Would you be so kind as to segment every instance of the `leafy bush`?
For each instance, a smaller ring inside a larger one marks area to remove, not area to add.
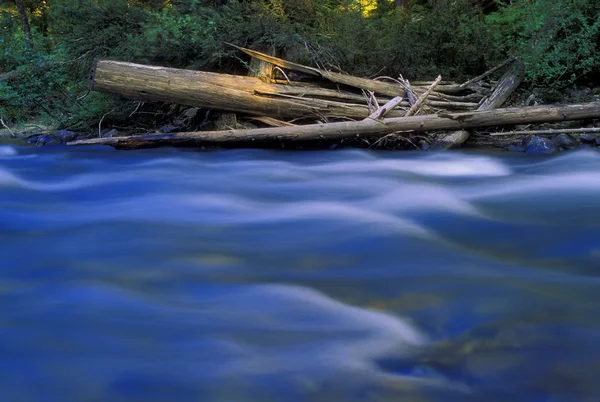
[[[243,56],[224,42],[261,50],[277,48],[290,60],[365,76],[385,75],[395,77],[401,75],[412,80],[431,79],[440,74],[446,79],[462,80],[481,73],[509,55],[521,58],[527,66],[527,79],[529,83],[559,86],[571,83],[579,76],[597,71],[600,60],[598,45],[600,38],[600,0],[514,1],[485,16],[470,0],[415,0],[410,14],[394,9],[392,0],[27,0],[36,50],[30,55],[25,49],[19,21],[13,3],[0,1],[0,49],[0,71],[17,70],[23,74],[9,80],[0,80],[0,114],[12,120],[21,120],[40,115],[48,116],[58,124],[74,127],[97,126],[98,121],[108,113],[114,122],[131,120],[127,111],[136,106],[112,95],[93,93],[81,98],[87,91],[87,77],[93,60],[100,57],[134,62],[213,71],[244,73]]]
[[[531,83],[559,87],[571,84],[580,77],[593,71],[599,71],[600,61],[600,17],[600,0],[564,0],[560,1],[546,0],[538,0],[533,2],[525,1],[516,2],[510,6],[503,7],[500,11],[489,16],[488,21],[496,35],[496,40],[505,52],[522,60],[526,66],[527,80]]]

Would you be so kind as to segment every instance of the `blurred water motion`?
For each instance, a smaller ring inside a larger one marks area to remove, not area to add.
[[[600,401],[600,230],[600,154],[588,150],[541,159],[501,154],[444,153],[373,153],[355,150],[292,153],[259,151],[196,152],[171,150],[120,152],[104,148],[34,148],[0,145],[0,303],[0,401],[519,401]]]

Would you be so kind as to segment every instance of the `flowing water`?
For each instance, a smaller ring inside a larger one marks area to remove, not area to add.
[[[0,401],[472,401],[599,402],[600,390],[600,152],[580,151],[549,157],[475,153],[377,153],[359,150],[319,152],[275,152],[254,150],[202,152],[163,149],[126,152],[103,148],[34,148],[5,145],[0,149]]]

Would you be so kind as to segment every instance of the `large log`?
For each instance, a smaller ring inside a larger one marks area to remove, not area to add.
[[[280,119],[322,116],[339,116],[364,119],[371,113],[366,103],[365,98],[350,92],[324,88],[303,84],[276,84],[264,82],[260,78],[151,66],[117,61],[99,60],[91,73],[90,88],[97,91],[115,93],[128,98],[146,101],[153,100],[248,114],[252,116],[267,116]],[[452,109],[474,109],[475,103],[438,100],[431,100],[430,105]],[[402,116],[401,111],[390,111],[390,116]]]
[[[396,132],[451,130],[482,127],[576,120],[600,117],[600,102],[574,105],[558,105],[497,109],[493,110],[456,113],[445,113],[437,115],[425,115],[377,120],[367,119],[356,122],[341,122],[300,126],[277,127],[241,130],[194,132],[150,135],[129,137],[99,138],[72,142],[68,145],[104,144],[122,147],[143,147],[165,145],[181,145],[194,146],[210,144],[237,144],[241,146],[255,146],[261,143],[268,143],[288,141],[333,140],[364,136],[364,135],[381,136]]]
[[[507,71],[503,75],[498,82],[495,89],[488,97],[483,100],[482,104],[478,107],[477,111],[486,111],[501,107],[508,98],[520,84],[524,76],[524,64],[519,60],[514,60]],[[446,149],[458,146],[462,144],[469,138],[470,134],[467,130],[460,130],[449,134],[437,141],[429,149],[434,150]]]

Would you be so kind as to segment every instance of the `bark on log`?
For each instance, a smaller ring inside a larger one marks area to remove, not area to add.
[[[494,90],[489,97],[484,99],[482,103],[477,110],[480,111],[488,111],[501,106],[521,83],[524,76],[524,64],[519,60],[515,60],[498,82]],[[467,130],[460,130],[444,136],[441,140],[436,141],[429,149],[434,150],[448,149],[463,144],[469,138],[470,134]]]
[[[102,144],[124,147],[147,147],[165,145],[179,145],[194,146],[226,144],[244,146],[257,146],[262,143],[280,143],[285,141],[335,140],[366,135],[381,136],[396,132],[451,130],[482,127],[588,119],[600,117],[600,102],[586,104],[541,106],[521,108],[511,108],[459,113],[445,113],[437,115],[425,115],[378,120],[368,119],[356,122],[341,122],[300,126],[265,128],[245,130],[193,132],[151,135],[132,137],[101,138],[71,142],[69,145]]]

